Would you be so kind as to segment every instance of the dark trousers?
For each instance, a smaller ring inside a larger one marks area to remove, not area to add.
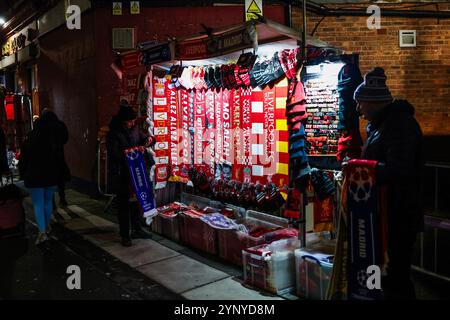
[[[59,197],[61,202],[65,202],[66,201],[65,194],[65,183],[62,179],[62,181],[59,181],[58,186],[58,191]]]
[[[382,280],[382,287],[385,299],[390,300],[400,299],[403,300],[416,298],[414,286],[411,280],[411,267],[414,244],[416,240],[417,234],[413,233],[407,234],[397,233],[397,235],[389,238],[389,245],[388,250],[389,260],[387,268],[387,275]]]
[[[120,235],[122,238],[129,239],[131,231],[140,231],[141,227],[139,215],[140,215],[138,208],[138,203],[129,201],[129,195],[118,195],[117,199],[118,203],[118,219],[119,223]]]

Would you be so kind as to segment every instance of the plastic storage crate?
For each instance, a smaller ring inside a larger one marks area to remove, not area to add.
[[[283,294],[291,292],[295,290],[295,259],[294,252],[299,246],[299,241],[295,238],[290,238],[277,241],[271,244],[254,247],[242,251],[243,259],[243,264],[244,280],[246,284],[262,289],[275,294]]]
[[[302,298],[316,300],[325,300],[332,273],[333,265],[332,264],[335,246],[334,242],[328,242],[322,244],[316,245],[310,248],[303,248],[295,251],[295,262],[297,295]]]
[[[217,230],[219,251],[220,258],[239,266],[242,266],[242,250],[252,247],[267,243],[264,236],[254,237],[241,231],[231,230]],[[275,224],[262,220],[251,218],[243,218],[236,221],[239,224],[249,224],[257,226],[261,226],[267,228],[283,228],[284,224]]]

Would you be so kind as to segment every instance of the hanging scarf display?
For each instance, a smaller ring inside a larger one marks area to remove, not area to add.
[[[143,210],[143,214],[149,225],[151,222],[151,218],[157,215],[157,211],[155,207],[154,197],[152,185],[146,167],[144,156],[145,151],[143,147],[134,147],[129,149],[125,150],[125,155],[127,162],[130,174],[131,184],[136,195]]]
[[[180,121],[179,105],[178,90],[173,87],[168,90],[168,94],[167,98],[169,103],[169,119],[170,141],[170,167],[171,169],[169,181],[180,181],[180,152],[179,119]]]
[[[232,136],[234,147],[234,160],[232,170],[232,179],[236,181],[243,182],[243,171],[242,173],[243,166],[244,152],[243,147],[242,124],[241,99],[240,93],[242,89],[233,89],[232,101],[230,104],[232,108],[232,130],[233,134]]]
[[[349,299],[381,299],[381,290],[374,289],[368,291],[366,282],[368,277],[366,272],[368,267],[372,265],[382,266],[382,239],[380,230],[380,217],[379,194],[375,176],[377,161],[365,160],[350,160],[346,169],[348,177],[348,196],[347,198],[349,219],[348,220],[349,254],[348,269],[348,288]]]
[[[206,115],[205,119],[206,123],[205,125],[206,131],[206,138],[205,157],[205,161],[209,169],[208,174],[209,177],[215,177],[215,134],[216,136],[215,129],[215,110],[214,91],[211,89],[206,91],[205,97],[206,111]]]
[[[276,153],[275,163],[276,169],[275,174],[272,178],[272,182],[279,188],[284,199],[287,200],[288,192],[286,188],[289,184],[289,153],[288,146],[289,135],[286,116],[286,102],[288,90],[288,83],[286,78],[281,81],[277,82],[275,86],[276,99],[275,106],[275,111]]]
[[[255,87],[252,92],[251,111],[251,144],[250,153],[251,151],[252,174],[251,178],[253,183],[264,183],[264,169],[262,161],[263,159],[265,146],[264,139],[265,135],[264,128],[265,119],[264,110],[264,93],[260,87]]]
[[[205,123],[206,107],[205,98],[206,96],[205,91],[201,90],[202,91],[196,91],[195,96],[194,129],[194,168],[197,169],[204,163],[204,151],[205,153],[204,145]]]
[[[273,177],[276,172],[276,142],[275,119],[275,109],[276,95],[275,86],[266,86],[263,91],[263,95],[264,121],[264,125],[263,146],[264,150],[263,155],[260,157],[262,166],[264,167],[264,174],[262,182],[263,183],[271,182]]]
[[[189,143],[190,151],[190,161],[188,169],[189,174],[189,170],[193,168],[194,162],[194,154],[195,142],[194,138],[195,132],[195,109],[196,105],[195,100],[196,100],[194,91],[192,91],[190,96],[189,105],[189,124],[188,131],[190,139],[190,145]]]
[[[215,118],[215,162],[216,166],[215,179],[222,179],[223,177],[222,167],[223,161],[223,99],[222,101],[223,94],[222,89],[217,89],[219,90],[214,91]]]
[[[188,174],[191,162],[191,139],[189,130],[190,124],[190,93],[184,89],[179,90],[181,113],[181,124],[179,132],[180,138],[179,151],[180,181],[186,183],[188,182],[189,178]]]
[[[232,124],[232,120],[231,107],[233,102],[234,94],[234,90],[230,90],[224,89],[222,97],[222,110],[223,132],[223,155],[222,174],[224,179],[230,180],[232,177],[232,167],[233,161],[232,154],[234,146],[232,142],[232,129],[231,131]]]
[[[168,101],[167,97],[168,89],[168,78],[153,77],[153,115],[154,125],[155,147],[155,181],[156,183],[155,188],[160,189],[165,187],[168,179],[169,161],[169,141],[170,137],[169,132],[169,123],[168,119],[169,115]]]
[[[241,97],[242,119],[243,153],[243,170],[242,168],[244,182],[251,182],[251,169],[252,171],[251,163],[251,136],[252,124],[251,115],[252,93],[252,88],[246,88],[241,90]]]

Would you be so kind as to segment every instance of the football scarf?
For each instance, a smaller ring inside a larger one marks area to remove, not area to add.
[[[170,140],[169,131],[169,123],[168,119],[169,115],[168,101],[167,97],[168,91],[168,78],[163,78],[153,77],[153,117],[154,125],[155,147],[155,183],[156,181],[155,189],[160,189],[165,187],[168,179],[169,161],[169,138]]]
[[[205,124],[206,132],[205,161],[208,169],[208,177],[215,177],[215,112],[214,95],[214,91],[210,89],[206,91],[205,97],[206,111]]]
[[[217,89],[219,90],[214,91],[215,118],[215,163],[216,167],[215,178],[218,179],[222,179],[223,177],[222,171],[223,157],[223,99],[222,101],[223,94],[222,89]]]
[[[194,130],[195,124],[195,92],[191,90],[190,94],[189,107],[189,126],[188,131],[190,139],[189,150],[190,148],[190,162],[188,168],[187,174],[189,177],[189,170],[193,167],[194,163],[194,142],[195,128]]]
[[[143,210],[143,216],[148,219],[146,220],[151,223],[151,218],[158,214],[155,208],[155,204],[153,192],[153,187],[148,174],[145,162],[144,155],[145,151],[143,147],[134,147],[124,151],[128,166],[130,174],[131,184],[136,195]]]
[[[234,146],[232,142],[232,120],[231,107],[233,102],[234,94],[234,90],[230,90],[224,89],[222,97],[222,110],[223,132],[223,161],[222,170],[223,178],[228,180],[232,178],[232,174],[233,154]]]
[[[173,87],[166,92],[168,92],[167,99],[169,103],[169,120],[170,142],[170,176],[169,181],[180,181],[180,159],[179,155],[180,151],[179,122],[180,115],[179,117],[178,94],[178,90]]]
[[[243,182],[243,171],[242,173],[243,165],[243,144],[242,127],[242,123],[241,100],[240,93],[242,89],[234,89],[232,96],[232,102],[229,103],[232,108],[232,130],[233,134],[232,136],[234,148],[234,160],[232,170],[232,179],[236,181]]]
[[[264,125],[264,132],[262,141],[264,150],[263,154],[260,158],[261,160],[261,164],[264,168],[263,175],[264,173],[263,183],[267,183],[268,181],[272,181],[272,177],[276,174],[276,141],[275,118],[275,107],[276,97],[275,86],[266,86],[263,91]]]
[[[251,179],[253,183],[266,183],[267,181],[264,176],[264,169],[263,162],[265,147],[265,136],[266,136],[264,128],[265,121],[264,106],[264,93],[260,87],[258,87],[253,89],[252,93],[251,110],[251,146],[250,150],[251,154]]]
[[[348,191],[347,195],[348,211],[349,253],[348,288],[349,299],[381,299],[381,290],[374,289],[369,291],[366,283],[368,276],[366,272],[368,267],[372,265],[382,266],[382,250],[381,246],[382,240],[380,229],[380,216],[379,195],[375,177],[377,161],[363,160],[350,160],[346,169],[348,177]]]
[[[243,180],[245,182],[251,182],[252,173],[251,160],[251,135],[252,125],[251,113],[252,95],[252,90],[250,87],[241,90],[241,97],[242,119],[242,125],[243,147],[243,160],[242,164]]]
[[[275,174],[272,178],[272,182],[279,188],[282,195],[286,201],[288,194],[286,187],[289,185],[289,150],[288,148],[289,134],[287,126],[286,111],[286,102],[288,90],[288,83],[286,78],[285,78],[275,84],[276,99],[275,106],[275,132],[276,136],[275,141],[276,146],[275,161]]]
[[[181,127],[179,131],[181,136],[180,139],[180,146],[179,150],[180,162],[180,181],[186,184],[189,180],[188,174],[191,162],[191,136],[189,131],[190,125],[190,93],[183,88],[179,90],[180,97],[181,117]]]
[[[204,90],[198,90],[195,93],[194,129],[194,168],[197,169],[204,163],[204,139],[205,129],[206,103],[205,99],[206,95]]]

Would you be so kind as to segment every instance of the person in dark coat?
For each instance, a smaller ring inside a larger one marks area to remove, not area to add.
[[[117,196],[118,208],[118,216],[120,231],[120,235],[122,239],[122,245],[127,246],[132,246],[131,238],[145,237],[146,236],[142,229],[139,218],[138,202],[132,196],[130,176],[129,171],[124,153],[124,150],[132,147],[148,145],[149,141],[149,137],[143,134],[136,123],[137,116],[134,110],[130,107],[125,105],[121,105],[118,114],[113,117],[109,125],[109,131],[107,137],[108,167],[109,190]]]
[[[24,183],[31,196],[39,230],[39,234],[35,244],[39,244],[48,239],[48,234],[50,230],[50,223],[53,210],[53,196],[56,191],[58,183],[64,174],[64,158],[63,145],[68,141],[68,133],[66,127],[62,126],[56,115],[50,111],[46,111],[29,134],[21,149],[19,161],[19,168],[20,176],[24,179]]]
[[[70,170],[65,159],[64,147],[68,142],[69,136],[67,127],[64,122],[59,119],[56,114],[46,107],[41,114],[43,115],[49,113],[46,119],[51,119],[52,124],[56,129],[58,131],[59,139],[58,143],[59,153],[61,157],[60,161],[61,161],[62,174],[60,175],[57,187],[58,187],[59,202],[60,206],[65,207],[67,206],[67,203],[65,191],[65,187],[66,183],[70,181],[71,177]],[[34,121],[34,125],[40,122],[40,118],[36,118]],[[54,199],[54,207],[56,207],[56,203]]]
[[[422,197],[423,199],[422,187],[424,164],[424,159],[422,151],[422,132],[420,126],[414,117],[414,107],[405,100],[394,100],[386,84],[386,77],[383,68],[376,68],[365,76],[364,82],[356,89],[354,97],[358,104],[357,111],[369,122],[367,126],[367,140],[363,148],[362,158],[370,160],[377,160],[376,177],[378,183],[387,186],[388,242],[388,257],[387,276],[382,279],[382,288],[386,299],[415,299],[414,287],[410,278],[411,263],[414,244],[418,233],[424,229]]]

